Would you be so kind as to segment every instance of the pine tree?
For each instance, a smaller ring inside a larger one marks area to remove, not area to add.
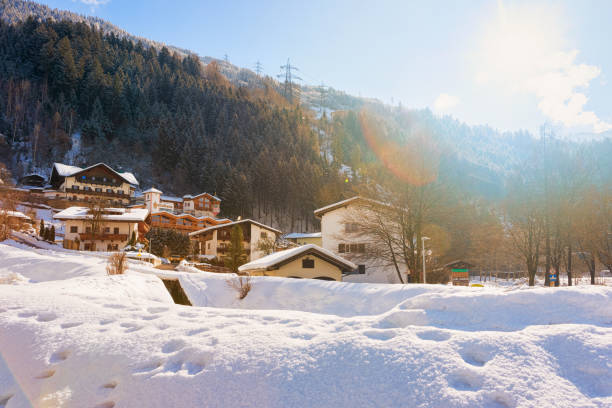
[[[230,244],[228,250],[228,256],[224,258],[224,263],[226,267],[230,268],[232,272],[237,273],[239,266],[243,265],[246,261],[246,256],[243,245],[243,234],[242,227],[238,224],[233,226],[230,237]]]
[[[39,232],[39,236],[42,238],[44,238],[45,226],[43,218],[42,220],[41,218]]]

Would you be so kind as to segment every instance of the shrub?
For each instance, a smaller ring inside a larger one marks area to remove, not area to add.
[[[127,263],[127,258],[125,252],[118,252],[112,254],[109,258],[106,268],[108,275],[113,275],[124,274],[128,268]]]
[[[238,299],[241,300],[245,298],[248,294],[252,287],[251,281],[251,277],[249,274],[241,275],[237,274],[234,278],[228,280],[227,283],[229,287],[235,290],[238,294]]]

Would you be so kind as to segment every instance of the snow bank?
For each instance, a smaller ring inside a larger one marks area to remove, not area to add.
[[[103,260],[97,256],[26,249],[0,244],[0,270],[21,275],[30,282],[40,277],[41,283],[0,284],[0,405],[6,408],[37,407],[356,407],[612,407],[612,318],[610,311],[612,288],[603,287],[515,290],[416,285],[412,286],[355,284],[262,277],[253,279],[253,290],[241,303],[226,283],[227,276],[192,272],[162,272],[179,279],[193,303],[206,307],[175,306],[152,268],[138,265],[125,276],[105,276]]]

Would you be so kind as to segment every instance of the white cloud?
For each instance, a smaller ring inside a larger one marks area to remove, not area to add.
[[[549,120],[562,124],[567,127],[593,130],[599,132],[612,129],[612,124],[601,120],[594,112],[585,110],[588,98],[585,92],[592,80],[601,74],[600,67],[577,62],[579,51],[567,46],[565,39],[564,19],[560,11],[549,6],[543,7],[530,3],[508,6],[498,1],[497,18],[491,20],[482,34],[482,42],[478,53],[476,81],[481,85],[496,86],[512,93],[525,93],[537,97],[538,108]]]
[[[460,101],[458,97],[444,93],[442,93],[434,100],[433,107],[436,112],[441,113],[446,112],[458,105]]]

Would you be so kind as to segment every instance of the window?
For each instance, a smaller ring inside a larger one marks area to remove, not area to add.
[[[207,244],[207,249],[211,250],[209,249],[211,249],[211,244],[209,241]]]
[[[112,233],[116,234],[119,234],[119,227],[114,227],[114,232]]]
[[[346,247],[345,244],[341,243],[343,244],[338,244],[338,252],[340,253],[344,253],[346,252],[345,247]]]
[[[105,227],[104,229],[104,233],[107,234],[111,233],[110,232],[110,227]]]
[[[102,189],[100,188],[95,188],[95,191],[98,192],[102,192]]]
[[[168,223],[171,221],[167,218],[165,217],[162,217],[161,220],[162,223]]]
[[[365,244],[361,243],[362,244],[358,244],[358,251],[359,253],[363,253],[367,252],[365,250]]]
[[[302,260],[302,268],[306,268],[310,269],[314,268],[314,259],[305,258],[303,259]]]
[[[124,191],[122,190],[117,190],[117,194],[122,195],[124,194]]]
[[[355,223],[346,223],[345,226],[345,232],[349,233],[352,232],[358,232],[359,230],[359,225]]]
[[[152,222],[158,222],[160,221],[160,217],[158,216],[153,216],[152,218]]]
[[[112,193],[114,191],[111,189],[106,189],[107,194],[108,193]]]
[[[84,175],[82,176],[81,177],[82,180],[86,180],[86,176]]]
[[[365,274],[365,265],[361,264],[359,266],[358,264],[358,268],[357,270],[358,274]]]
[[[267,232],[263,231],[260,234],[260,238],[265,239],[267,238]]]
[[[74,185],[73,184],[72,189],[77,190],[79,190],[79,186],[78,185]]]
[[[106,176],[105,178],[104,176],[103,181],[106,182],[107,180]]]
[[[71,226],[70,229],[70,233],[78,233],[78,227],[76,226]]]
[[[91,177],[92,181],[95,181],[97,179],[95,178],[97,177],[93,176]]]

